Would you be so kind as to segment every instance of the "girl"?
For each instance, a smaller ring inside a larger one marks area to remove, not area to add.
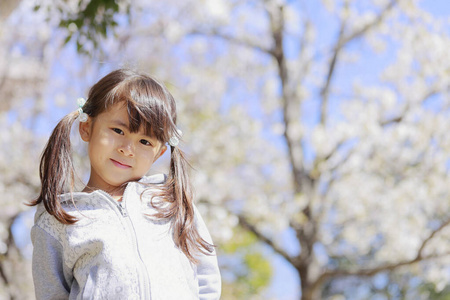
[[[177,145],[182,134],[176,128],[176,110],[174,98],[161,83],[145,75],[128,70],[117,70],[107,75],[91,88],[86,103],[79,103],[80,109],[64,117],[54,130],[43,153],[40,164],[41,190],[39,197],[31,203],[38,206],[31,234],[33,245],[33,275],[37,299],[219,299],[221,284],[217,261],[210,236],[201,217],[193,204],[185,157]],[[72,125],[76,118],[80,118],[79,130],[82,140],[87,142],[91,169],[89,181],[82,192],[73,192],[75,174],[71,157],[70,133]],[[152,165],[167,149],[165,143],[169,144],[171,155],[170,170],[168,175],[145,176]]]

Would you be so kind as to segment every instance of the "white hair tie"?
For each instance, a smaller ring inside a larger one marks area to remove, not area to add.
[[[79,114],[79,118],[80,122],[86,122],[88,120],[88,116],[85,112],[84,113],[82,108],[86,102],[87,101],[83,98],[78,98],[77,101],[78,106],[79,106],[78,110]]]
[[[177,136],[178,135],[181,139],[182,135],[182,131],[179,129],[175,130],[177,131],[177,135],[174,135],[169,139],[168,144],[173,147],[176,147],[179,143],[180,140],[179,139]]]

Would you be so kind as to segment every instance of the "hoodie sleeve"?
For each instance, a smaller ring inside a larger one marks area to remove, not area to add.
[[[197,258],[199,261],[197,265],[197,272],[199,288],[199,300],[215,300],[220,298],[221,292],[221,277],[218,265],[217,258],[215,250],[212,254],[208,255],[204,254],[200,254]],[[207,228],[200,214],[195,207],[195,211],[196,225],[200,235],[205,239],[208,243],[213,244],[211,237]]]
[[[33,245],[32,268],[32,272],[35,289],[36,300],[45,299],[69,299],[70,288],[66,280],[67,269],[64,264],[63,257],[63,247],[57,240],[37,225],[34,225],[31,231],[31,237]]]

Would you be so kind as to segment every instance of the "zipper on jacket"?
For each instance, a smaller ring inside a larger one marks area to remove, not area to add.
[[[118,202],[118,204],[117,205],[119,210],[123,217],[127,217],[128,216],[127,212],[123,206],[122,207],[122,202]]]
[[[131,237],[131,241],[138,257],[138,260],[140,260],[141,266],[138,266],[138,272],[140,273],[139,277],[145,282],[139,281],[139,287],[142,293],[143,292],[144,299],[152,299],[151,295],[150,280],[147,268],[143,260],[137,243],[136,230],[132,221],[128,215],[126,204],[126,196],[128,189],[128,185],[124,192],[123,196],[122,201],[118,202],[111,197],[110,195],[103,191],[100,191],[108,200],[116,204],[116,206],[124,218],[128,226],[126,226],[129,231]]]
[[[134,248],[137,253],[138,258],[142,264],[141,263],[142,268],[137,272],[142,272],[141,275],[144,282],[140,282],[140,288],[144,295],[144,299],[151,299],[150,283],[150,279],[149,277],[147,268],[142,258],[138,244],[137,236],[135,227],[133,222],[129,216],[126,220],[129,225],[132,232],[131,236]],[[119,202],[119,205],[124,204],[122,207],[124,213],[127,215],[127,205],[126,201],[128,192],[128,185],[123,194],[123,198],[122,202]]]

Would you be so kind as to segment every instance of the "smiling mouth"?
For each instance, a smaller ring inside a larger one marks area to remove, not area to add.
[[[116,166],[123,169],[131,168],[131,166],[127,165],[113,159],[111,159],[111,160],[115,166]]]

